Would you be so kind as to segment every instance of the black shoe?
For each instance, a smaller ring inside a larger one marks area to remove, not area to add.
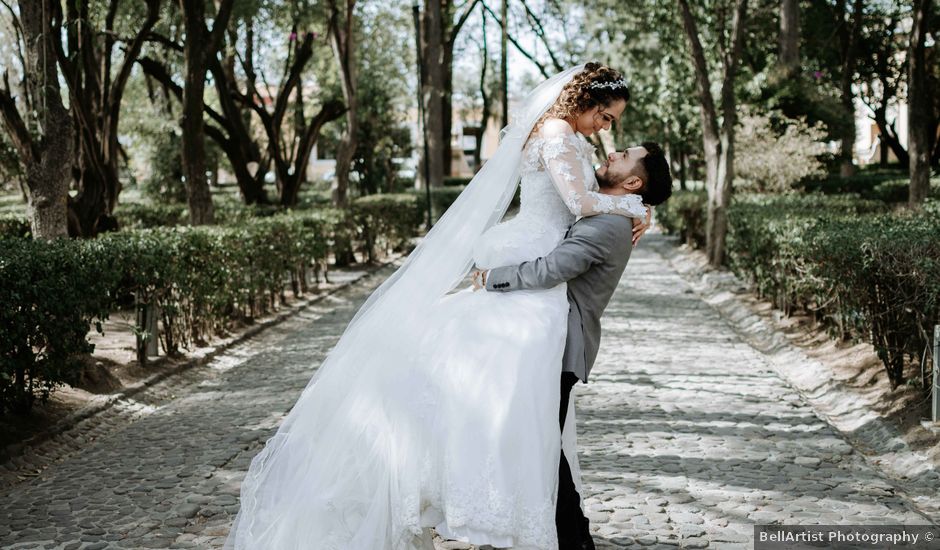
[[[583,522],[577,535],[559,536],[559,550],[595,550],[595,546],[589,530],[589,522],[587,518],[583,518]]]
[[[595,550],[595,546],[590,532],[589,525],[589,521],[587,518],[583,518],[582,530],[581,535],[582,540],[581,545],[579,550]]]
[[[595,550],[595,546],[591,538],[574,540],[561,538],[559,540],[559,550]]]

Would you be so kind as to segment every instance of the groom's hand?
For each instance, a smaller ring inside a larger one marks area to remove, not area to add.
[[[651,216],[652,210],[650,206],[646,204],[647,212],[645,220],[641,220],[636,218],[632,218],[633,222],[633,228],[632,243],[635,248],[643,234],[648,230],[651,225]]]

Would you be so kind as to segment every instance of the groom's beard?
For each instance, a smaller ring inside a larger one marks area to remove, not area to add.
[[[611,186],[611,182],[606,175],[599,174],[596,170],[595,177],[597,181],[600,188],[602,189],[607,188]]]

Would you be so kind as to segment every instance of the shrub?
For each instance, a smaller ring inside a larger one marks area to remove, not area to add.
[[[25,239],[1,239],[0,248],[0,324],[0,413],[7,409],[25,413],[32,406],[37,396],[44,402],[58,385],[75,382],[80,372],[82,356],[93,351],[94,346],[87,341],[89,325],[94,320],[97,331],[102,332],[101,323],[108,318],[109,308],[119,276],[118,267],[111,261],[103,242],[56,240],[50,242]]]
[[[360,229],[366,255],[370,261],[374,261],[376,246],[386,251],[402,249],[415,234],[420,223],[420,214],[415,195],[408,193],[400,194],[379,194],[358,198],[351,203],[351,213]]]
[[[729,224],[727,242],[727,263],[734,272],[754,284],[760,296],[770,298],[781,309],[788,312],[795,307],[804,307],[809,292],[808,283],[801,275],[805,270],[805,258],[802,246],[805,231],[824,219],[883,212],[887,207],[879,201],[864,200],[852,195],[829,196],[817,194],[784,196],[766,195],[746,195],[735,198],[729,211]]]
[[[458,197],[465,187],[461,186],[453,187],[440,187],[431,189],[431,201],[433,216],[432,220],[436,222]],[[420,189],[412,192],[416,195],[419,212],[422,223],[427,219],[427,202],[425,189]]]
[[[667,202],[655,207],[657,223],[661,225],[666,232],[678,235],[683,242],[695,248],[702,248],[705,244],[705,223],[707,194],[703,191],[686,191],[675,193]]]
[[[443,185],[446,187],[460,187],[462,188],[469,184],[472,178],[473,177],[464,177],[448,176],[443,179]]]
[[[23,216],[13,215],[0,215],[0,238],[10,237],[15,238],[31,237],[31,226],[29,220]]]
[[[740,118],[741,127],[735,132],[735,176],[745,180],[761,192],[788,192],[796,182],[811,179],[817,179],[825,176],[825,168],[819,157],[825,150],[824,140],[825,132],[820,125],[810,126],[801,120],[790,119],[775,111],[765,114],[745,111]]]
[[[232,322],[266,313],[283,301],[285,285],[289,283],[297,295],[305,292],[310,268],[317,278],[325,271],[329,253],[350,248],[362,238],[369,253],[372,247],[401,248],[415,232],[418,211],[413,194],[383,195],[358,199],[347,211],[328,208],[298,212],[265,210],[267,216],[254,215],[259,209],[235,208],[223,215],[234,222],[229,226],[159,226],[160,222],[177,221],[184,211],[172,206],[126,208],[126,224],[142,228],[105,233],[93,240],[60,240],[48,242],[13,237],[0,238],[0,354],[0,412],[11,407],[27,411],[38,394],[44,400],[56,386],[76,380],[81,357],[93,350],[86,337],[92,320],[99,331],[111,308],[133,303],[139,307],[156,306],[160,313],[161,328],[159,337],[164,351],[172,354],[227,329]],[[26,225],[20,220],[8,223],[15,235]]]
[[[128,203],[126,204],[119,204],[115,210],[115,215],[121,228],[132,229],[177,226],[188,224],[188,207],[184,204],[159,203],[153,204],[144,204]]]
[[[837,330],[840,336],[870,340],[883,363],[893,386],[902,385],[905,357],[915,360],[927,359],[934,325],[940,320],[940,222],[930,211],[825,220],[806,233],[806,254],[810,268],[809,274],[821,282],[820,307],[830,326]]]

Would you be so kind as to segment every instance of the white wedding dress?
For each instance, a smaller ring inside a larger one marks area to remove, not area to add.
[[[558,423],[560,375],[569,308],[564,284],[551,289],[496,293],[466,289],[422,302],[422,287],[405,287],[398,296],[394,285],[385,299],[398,301],[393,318],[368,314],[384,304],[363,307],[354,340],[340,342],[334,352],[347,368],[327,368],[313,379],[279,429],[253,461],[242,486],[241,508],[224,548],[236,550],[432,550],[430,526],[445,537],[504,548],[554,550],[558,547],[554,517],[561,441]],[[594,147],[564,124],[548,124],[525,144],[518,167],[521,178],[521,209],[514,218],[486,229],[472,247],[474,263],[483,268],[517,264],[546,254],[558,244],[577,216],[609,211],[638,218],[647,215],[638,195],[613,198],[598,193],[591,163]],[[576,484],[579,480],[575,448],[573,407],[569,407],[565,447]],[[419,333],[405,327],[421,326]]]

